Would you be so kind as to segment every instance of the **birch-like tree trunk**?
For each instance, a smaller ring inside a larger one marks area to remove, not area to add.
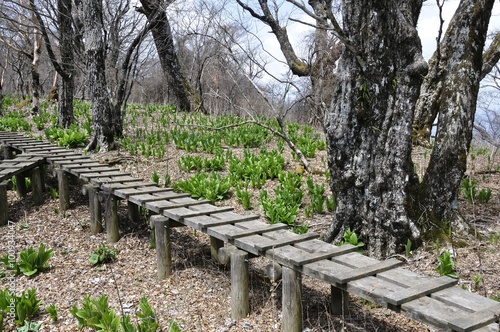
[[[39,67],[41,51],[42,37],[39,31],[35,28],[33,32],[33,54],[31,71],[32,77],[32,111],[31,109],[32,114],[38,114],[39,110],[40,99],[40,89],[41,91],[40,78]],[[33,21],[36,22],[36,18],[33,14]]]
[[[415,242],[421,235],[409,212],[412,201],[410,190],[415,178],[411,161],[411,134],[414,109],[423,75],[427,73],[427,65],[421,54],[421,44],[416,28],[422,1],[418,0],[405,1],[393,0],[383,1],[359,0],[355,1],[343,1],[342,6],[344,40],[348,41],[337,67],[337,84],[331,108],[325,118],[325,125],[328,148],[328,160],[332,181],[332,190],[337,202],[334,220],[326,238],[331,240],[340,238],[347,227],[355,231],[368,245],[368,251],[372,256],[383,257],[400,250],[409,238]]]
[[[172,92],[169,98],[179,111],[190,111],[191,107],[190,98],[194,91],[190,86],[183,74],[178,60],[172,32],[169,20],[166,13],[166,9],[165,2],[160,0],[139,0],[142,6],[135,9],[147,17],[157,50],[162,68],[168,83],[168,89]],[[194,100],[194,104],[199,104],[199,101]],[[168,1],[170,4],[172,1]]]
[[[105,66],[105,52],[104,31],[102,14],[102,0],[83,0],[84,16],[84,30],[85,50],[87,65],[88,83],[92,106],[92,113],[94,133],[86,149],[91,150],[95,149],[98,144],[102,150],[107,150],[113,148],[114,137],[112,127],[112,112],[109,93],[106,81]]]
[[[421,123],[417,121],[416,125],[427,123],[419,128],[429,130],[435,117],[439,114],[436,136],[429,163],[419,191],[422,213],[426,218],[420,219],[431,223],[422,225],[425,230],[435,225],[442,226],[450,222],[456,226],[464,226],[458,211],[458,190],[466,168],[467,155],[470,148],[480,81],[483,77],[483,52],[494,0],[462,0],[448,28],[440,47],[440,58],[438,64],[435,55],[430,63],[431,68],[421,89],[421,95],[416,106]]]

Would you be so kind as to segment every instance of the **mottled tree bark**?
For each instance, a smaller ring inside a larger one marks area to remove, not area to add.
[[[29,0],[30,6],[39,24],[40,31],[42,35],[51,63],[62,78],[61,90],[59,94],[58,115],[58,125],[67,128],[74,122],[73,108],[74,86],[74,57],[73,46],[74,32],[72,22],[72,0],[57,0],[57,16],[59,27],[59,42],[61,62],[58,61],[52,47],[48,33],[43,20],[37,8],[34,0]]]
[[[417,240],[421,234],[408,212],[412,202],[410,191],[415,178],[411,161],[411,135],[414,107],[418,96],[422,78],[427,72],[427,65],[421,54],[421,45],[416,26],[422,2],[418,0],[407,1],[391,0],[382,2],[369,0],[356,1],[343,1],[342,10],[345,39],[349,41],[339,61],[337,75],[337,84],[331,108],[325,118],[325,127],[328,146],[328,160],[332,181],[331,187],[337,203],[332,225],[326,237],[327,240],[338,239],[348,227],[356,231],[363,240],[367,242],[369,255],[383,257],[402,249],[408,239]]]
[[[87,65],[88,81],[89,90],[92,104],[92,113],[94,132],[89,144],[85,149],[94,150],[98,144],[101,149],[106,150],[113,148],[114,137],[112,127],[112,111],[110,102],[110,98],[106,81],[105,68],[105,54],[104,31],[102,16],[102,0],[83,0],[84,12],[84,31],[85,49]]]
[[[152,0],[141,0],[142,7],[137,8],[138,11],[146,16],[148,20],[163,70],[168,82],[168,87],[172,94],[169,99],[177,106],[178,110],[185,111],[191,111],[190,95],[193,91],[183,74],[178,60],[171,29],[170,23],[165,10],[161,5],[164,1]]]
[[[431,221],[431,225],[441,226],[448,222],[460,222],[461,218],[458,211],[458,191],[461,181],[466,170],[466,162],[472,136],[478,91],[483,69],[483,50],[494,0],[462,0],[440,46],[441,59],[436,69],[432,68],[421,89],[421,96],[417,105],[422,121],[416,123],[425,135],[429,135],[429,129],[437,114],[439,114],[436,136],[429,164],[419,191],[421,205],[423,209],[424,221]],[[430,63],[431,67],[436,66],[435,57]],[[462,223],[454,223],[458,226],[463,226]],[[422,227],[428,228],[429,224]]]
[[[38,114],[40,101],[39,102],[41,86],[40,83],[39,62],[40,64],[41,46],[42,41],[41,35],[35,27],[33,34],[33,53],[31,70],[32,78],[32,97],[33,95],[32,104],[32,108],[31,110],[32,114]],[[33,21],[36,22],[36,17],[33,17]]]

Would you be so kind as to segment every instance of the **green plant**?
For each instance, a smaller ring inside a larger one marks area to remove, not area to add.
[[[489,244],[497,247],[500,234],[497,232],[498,233],[492,232],[490,232],[489,235]]]
[[[324,196],[325,188],[323,184],[319,185],[318,184],[314,184],[313,181],[312,177],[308,177],[306,183],[308,188],[310,199],[310,205],[311,205],[314,212],[318,214],[323,214],[324,212],[324,204],[325,206],[326,197]]]
[[[357,247],[361,249],[363,246],[364,248],[364,243],[360,241],[359,240],[357,234],[349,228],[346,231],[345,229],[341,242],[338,244],[341,245],[350,244]]]
[[[159,183],[159,178],[160,178],[157,172],[155,171],[153,171],[151,180],[158,185]]]
[[[170,187],[172,182],[171,177],[169,174],[165,174],[164,179],[164,186],[165,188]]]
[[[468,201],[468,202],[472,204],[474,202],[477,195],[477,190],[476,188],[477,184],[477,180],[471,180],[468,176],[461,181],[461,190]]]
[[[327,210],[330,212],[334,212],[335,210],[336,203],[335,198],[334,196],[327,196],[325,200]]]
[[[478,289],[479,285],[481,282],[482,278],[481,274],[477,274],[476,276],[472,277],[472,281],[474,282],[474,288],[477,290]]]
[[[58,321],[58,310],[54,303],[50,305],[45,307],[45,311],[49,314],[51,318],[54,322]]]
[[[410,255],[412,245],[412,241],[409,239],[408,239],[406,244],[405,247],[405,253],[406,257],[409,257]]]
[[[56,199],[59,197],[58,194],[58,193],[57,189],[56,189],[52,187],[50,187],[49,192],[51,198]]]
[[[33,276],[40,272],[42,272],[48,268],[47,262],[53,255],[53,249],[46,250],[45,244],[41,243],[37,251],[30,247],[26,250],[19,253],[19,261],[12,261],[6,253],[1,260],[5,268],[15,271],[16,275],[23,274],[29,277]]]
[[[174,185],[174,189],[189,193],[190,193],[192,198],[204,198],[208,199],[213,203],[218,200],[224,199],[228,197],[231,186],[231,181],[230,177],[223,177],[217,173],[213,172],[207,175],[202,173],[195,174],[187,180],[178,182]]]
[[[454,270],[455,264],[455,263],[449,251],[450,250],[444,250],[437,258],[439,262],[439,264],[437,268],[436,269],[441,276],[448,276],[454,278],[458,278],[458,277]]]
[[[159,329],[155,313],[144,296],[139,303],[139,310],[136,314],[139,321],[136,325],[132,324],[130,316],[126,315],[122,317],[116,314],[115,310],[110,309],[107,296],[103,295],[99,298],[91,300],[90,296],[85,296],[83,301],[81,307],[73,306],[70,312],[78,321],[79,328],[86,327],[96,329],[97,331],[116,332],[155,332]]]
[[[248,190],[248,183],[246,183],[246,187],[243,189],[241,185],[236,186],[236,196],[238,200],[243,206],[245,210],[249,210],[252,209],[251,200],[251,194]]]
[[[14,292],[10,291],[7,287],[2,291],[0,291],[0,316],[5,317],[14,307],[14,314],[15,318],[14,322],[19,326],[24,325],[26,321],[28,321],[35,316],[38,311],[40,306],[41,300],[36,299],[36,289],[30,289],[26,291],[22,291],[21,296],[16,296]],[[0,324],[0,329],[2,327]]]
[[[306,224],[303,224],[299,226],[294,226],[292,229],[293,232],[297,234],[303,234],[308,232],[308,228]]]
[[[17,330],[19,332],[36,332],[40,330],[41,326],[41,324],[37,322],[35,322],[25,321],[23,326],[22,327],[18,327]]]
[[[118,249],[112,248],[109,247],[104,244],[101,244],[97,249],[93,251],[94,252],[90,255],[89,262],[90,262],[92,266],[104,264],[103,263],[113,262],[116,258],[117,255],[119,251]]]
[[[480,203],[484,204],[489,202],[491,199],[492,194],[492,190],[489,188],[482,188],[477,195],[477,199],[479,202]]]

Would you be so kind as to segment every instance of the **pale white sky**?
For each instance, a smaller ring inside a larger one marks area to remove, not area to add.
[[[423,50],[423,57],[428,60],[432,55],[436,48],[436,38],[438,34],[439,26],[439,13],[435,0],[429,0],[424,3],[417,28],[421,39]],[[302,24],[290,21],[287,27],[291,41],[293,45],[300,45],[305,35],[310,28]],[[263,29],[260,35],[266,50],[278,58],[283,59],[279,46],[273,34],[269,33],[268,29]],[[447,0],[444,5],[443,10],[443,17],[444,21],[443,31],[443,35],[459,3],[459,0]],[[500,29],[500,2],[496,1],[493,11],[493,15],[490,21],[490,31],[495,31]],[[274,73],[286,72],[286,66],[273,61],[267,68]],[[312,19],[302,13],[301,17],[296,10],[294,17],[305,21],[312,22]]]

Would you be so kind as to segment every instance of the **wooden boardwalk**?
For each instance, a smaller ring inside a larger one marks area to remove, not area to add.
[[[134,177],[110,166],[101,164],[86,156],[14,133],[0,131],[0,144],[24,154],[41,156],[57,171],[62,211],[68,208],[67,181],[68,173],[87,182],[85,192],[89,194],[89,205],[91,209],[91,231],[100,232],[101,204],[106,210],[106,229],[108,241],[118,241],[119,233],[116,211],[118,199],[128,200],[129,218],[138,218],[138,206],[156,213],[150,220],[154,226],[157,240],[158,272],[160,278],[171,274],[169,227],[188,226],[210,235],[213,257],[222,261],[231,260],[231,290],[233,318],[237,319],[248,315],[248,291],[247,287],[248,257],[263,256],[282,271],[283,299],[282,331],[302,331],[301,279],[302,275],[330,284],[332,291],[331,301],[333,314],[341,314],[346,307],[349,293],[407,315],[428,325],[445,331],[499,331],[500,303],[456,287],[457,280],[447,277],[436,278],[420,275],[401,267],[402,262],[395,259],[381,261],[359,254],[356,247],[348,245],[339,247],[319,240],[317,234],[311,233],[300,235],[291,232],[286,225],[280,224],[271,225],[263,221],[256,215],[245,215],[234,213],[230,207],[216,207],[203,200],[194,200],[187,194],[174,192],[171,188],[160,188],[154,184]],[[232,246],[224,246],[225,242]]]

